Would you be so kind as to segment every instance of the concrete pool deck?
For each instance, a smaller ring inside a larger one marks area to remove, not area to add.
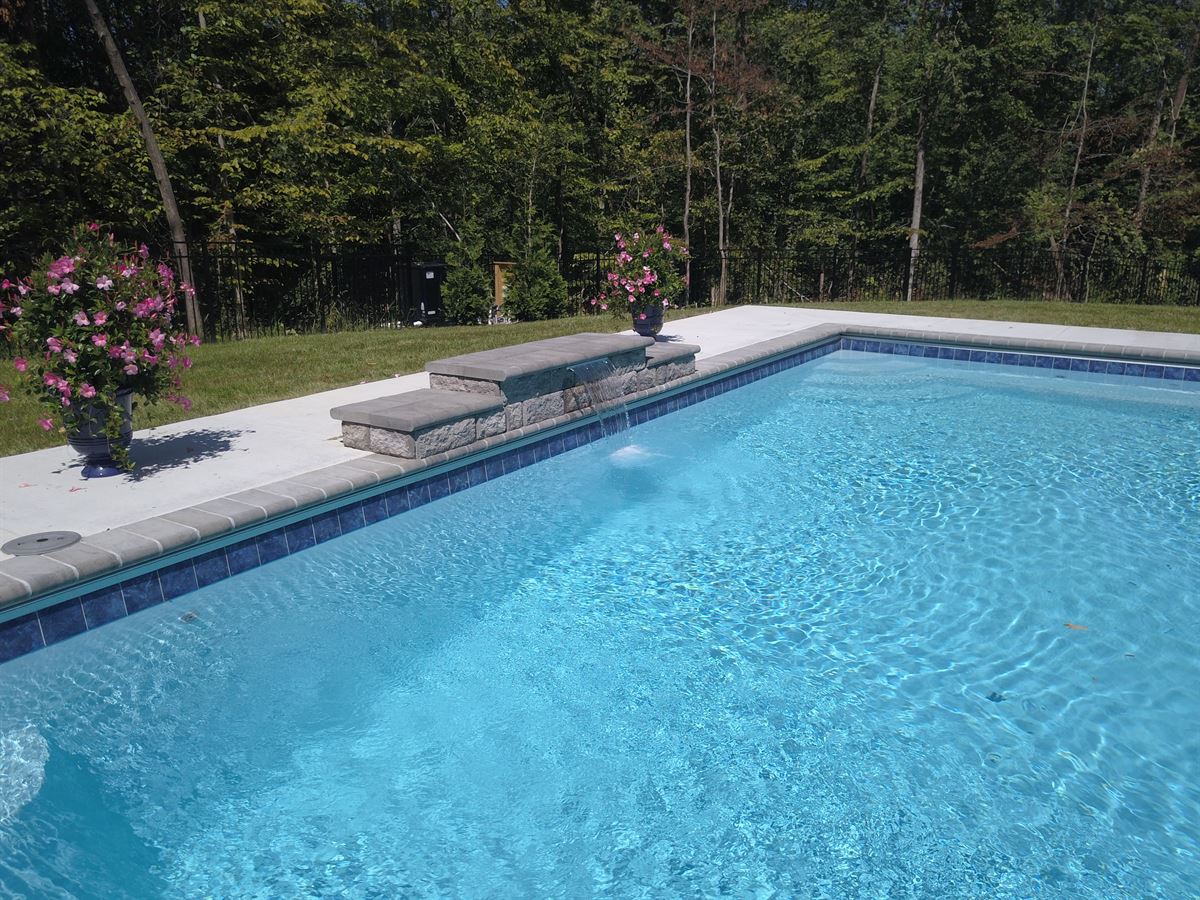
[[[67,446],[0,458],[0,542],[39,531],[66,530],[91,535],[287,479],[299,480],[321,467],[372,457],[370,453],[342,446],[339,424],[328,416],[331,407],[429,387],[428,374],[414,373],[136,432],[133,454],[140,468],[129,475],[86,481],[80,477],[81,462]],[[1012,345],[1077,345],[1115,356],[1126,355],[1200,363],[1200,335],[929,317],[858,313],[837,310],[748,306],[727,309],[667,323],[664,336],[701,347],[697,361],[736,352],[818,326],[868,330],[881,329],[913,338],[973,337]]]

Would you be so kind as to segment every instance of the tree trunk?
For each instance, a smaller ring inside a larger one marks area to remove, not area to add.
[[[718,48],[717,23],[717,11],[714,7],[712,14],[712,41],[710,103],[711,126],[714,138],[714,173],[717,196],[718,238],[718,247],[720,258],[720,273],[717,291],[713,301],[719,305],[724,305],[726,298],[727,274],[728,262],[726,248],[726,230],[725,211],[721,167],[721,144],[720,129],[717,116],[717,52]]]
[[[884,58],[881,51],[875,71],[869,98],[864,135],[864,145],[856,185],[856,195],[860,195],[865,188],[868,179],[870,150],[869,143],[873,134],[873,124],[881,81],[881,76]],[[856,204],[860,217],[859,221],[860,227],[854,234],[848,266],[847,289],[853,291],[856,277],[860,231],[865,217],[867,224],[873,225],[873,212],[869,203],[864,204],[856,200]]]
[[[1175,144],[1177,124],[1181,115],[1187,92],[1189,75],[1194,65],[1200,40],[1200,23],[1193,30],[1191,39],[1186,52],[1183,66],[1176,86],[1176,90],[1171,102],[1169,139],[1171,146]]]
[[[1136,228],[1140,229],[1144,217],[1147,197],[1152,170],[1150,157],[1157,141],[1167,89],[1166,75],[1164,71],[1163,77],[1149,125],[1146,140],[1143,151],[1147,158],[1143,160],[1140,173],[1139,190],[1134,215],[1134,224]]]
[[[692,148],[692,96],[693,44],[695,28],[695,18],[694,7],[689,7],[688,15],[686,68],[685,81],[685,186],[683,202],[682,224],[684,245],[688,248],[688,254],[685,258],[685,296],[689,302],[691,298],[690,210],[692,195],[693,159]]]
[[[190,287],[185,293],[185,310],[189,332],[203,337],[203,327],[198,301],[195,294],[186,232],[178,207],[165,162],[148,117],[118,49],[95,0],[84,0],[90,18],[129,106],[140,127],[148,157],[159,189],[171,235],[181,280]]]
[[[920,232],[924,190],[926,139],[926,116],[923,106],[918,113],[918,122],[916,146],[912,216],[909,232],[909,246],[910,250],[908,275],[905,300],[911,302],[913,299],[917,264],[920,251]]]
[[[1078,133],[1075,156],[1063,216],[1061,236],[1058,243],[1051,236],[1051,247],[1056,269],[1055,299],[1062,298],[1066,289],[1064,261],[1062,254],[1066,251],[1070,232],[1070,219],[1082,156],[1087,134],[1088,122],[1088,99],[1097,33],[1097,26],[1093,24],[1079,109],[1074,123],[1078,126]]]

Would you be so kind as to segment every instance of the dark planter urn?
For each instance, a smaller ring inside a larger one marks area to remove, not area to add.
[[[67,440],[70,447],[84,458],[83,478],[107,477],[120,474],[122,470],[111,457],[114,447],[128,447],[132,439],[132,389],[123,389],[117,393],[116,398],[122,421],[120,437],[114,442],[105,433],[108,410],[85,407],[85,413],[77,422],[68,424]]]
[[[632,315],[634,331],[639,335],[651,337],[655,336],[661,331],[663,324],[663,307],[655,302],[640,309],[634,309]]]

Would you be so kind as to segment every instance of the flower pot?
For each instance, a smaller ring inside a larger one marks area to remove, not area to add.
[[[659,304],[651,304],[642,308],[633,310],[632,314],[634,331],[639,335],[653,337],[661,331],[663,324],[663,307]]]
[[[84,457],[83,478],[107,477],[119,474],[122,470],[112,458],[113,447],[128,447],[132,439],[132,389],[126,388],[117,392],[116,398],[122,421],[119,439],[114,441],[104,434],[109,410],[96,408],[92,406],[84,407],[84,413],[77,422],[68,427],[67,441],[70,447]]]

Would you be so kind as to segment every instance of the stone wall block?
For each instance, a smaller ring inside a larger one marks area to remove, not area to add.
[[[563,415],[565,411],[564,396],[562,390],[551,393],[545,394],[523,401],[523,419],[525,426]]]
[[[438,425],[414,434],[417,458],[423,458],[475,442],[477,433],[475,416]]]
[[[369,446],[365,448],[378,453],[411,459],[416,457],[415,441],[412,435],[406,433],[375,427],[371,427],[370,432]]]
[[[504,433],[507,429],[507,418],[504,410],[500,410],[486,417],[480,417],[476,419],[476,425],[478,437],[482,438],[494,436]]]
[[[507,430],[510,431],[523,427],[524,423],[523,408],[521,402],[511,403],[505,407],[505,412],[507,424]]]
[[[370,450],[370,427],[365,425],[343,422],[342,429],[343,445],[349,448],[360,450]]]
[[[436,374],[430,374],[430,385],[431,389],[459,391],[489,395],[500,396],[501,392],[499,385],[495,382],[483,380]]]

